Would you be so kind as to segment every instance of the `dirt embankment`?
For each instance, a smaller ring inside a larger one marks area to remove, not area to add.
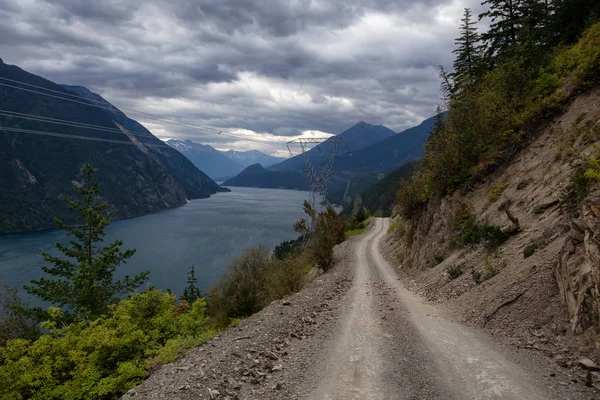
[[[405,275],[410,285],[429,299],[443,306],[455,318],[472,326],[483,327],[495,334],[506,336],[517,346],[538,350],[554,358],[559,365],[569,367],[581,364],[580,357],[588,357],[600,364],[600,190],[592,191],[581,204],[578,217],[573,219],[564,212],[558,202],[572,170],[571,162],[575,154],[589,154],[600,142],[600,88],[577,97],[564,113],[545,128],[536,139],[507,165],[468,192],[459,192],[431,203],[415,225],[410,239],[390,232],[385,247],[386,257]],[[456,209],[467,208],[479,221],[509,229],[518,221],[519,231],[500,246],[492,250],[484,245],[463,246],[457,242]],[[589,383],[590,375],[596,380],[600,378],[597,372],[581,369],[581,381]],[[505,212],[508,204],[510,216]]]

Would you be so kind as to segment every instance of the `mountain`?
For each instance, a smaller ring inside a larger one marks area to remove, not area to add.
[[[361,122],[336,136],[344,138],[344,145],[339,150],[330,181],[330,193],[338,192],[336,202],[357,195],[364,189],[378,180],[380,175],[393,170],[407,163],[418,159],[423,155],[424,145],[434,125],[434,117],[424,121],[418,126],[406,130],[398,134],[381,125],[372,125]],[[225,182],[226,186],[271,187],[298,188],[298,174],[303,175],[304,183],[300,188],[307,189],[309,185],[304,169],[304,159],[302,154],[260,171],[254,170],[250,179],[240,174],[233,179]],[[328,161],[333,148],[332,144],[326,141],[317,148],[313,148],[307,153],[310,160],[317,170],[322,169]],[[281,185],[281,174],[288,174],[290,184]],[[278,171],[278,179],[276,184],[272,173]],[[348,153],[346,146],[353,152]]]
[[[219,180],[225,178],[234,176],[243,170],[246,165],[243,165],[230,158],[224,153],[210,146],[197,143],[187,140],[169,139],[166,143],[177,150],[184,155],[198,168],[212,178]]]
[[[256,150],[244,151],[229,150],[222,152],[226,157],[235,162],[245,167],[256,164],[260,164],[265,167],[268,167],[286,160],[286,158],[268,155],[260,151]]]
[[[304,174],[299,171],[271,171],[266,169],[259,164],[255,164],[248,167],[235,177],[228,180],[223,183],[224,186],[242,186],[262,188],[277,188],[303,190],[308,190],[308,182]]]
[[[362,121],[352,127],[335,136],[343,139],[344,144],[339,150],[339,155],[344,154],[349,155],[348,150],[352,152],[396,135],[396,133],[383,125],[372,125]],[[309,159],[316,164],[325,164],[328,160],[327,156],[331,154],[333,150],[333,144],[326,142],[313,148],[307,152]],[[304,171],[304,159],[302,155],[297,155],[271,167],[274,170],[281,170],[296,169]]]
[[[24,91],[5,86],[0,86],[0,127],[12,129],[17,128],[29,131],[15,132],[0,128],[0,232],[13,232],[54,227],[54,216],[73,223],[73,216],[61,200],[65,196],[76,196],[73,184],[82,183],[81,169],[85,163],[91,162],[96,170],[95,178],[99,181],[103,198],[110,203],[115,218],[134,217],[185,204],[190,199],[205,198],[224,189],[197,168],[179,152],[163,143],[140,124],[128,117],[101,97],[82,87],[60,85],[0,61],[0,77],[47,89],[50,96],[39,94],[45,90],[25,86],[31,91]],[[7,116],[6,112],[19,113],[29,119]],[[72,121],[88,125],[84,128],[64,121]],[[50,136],[57,133],[65,137]],[[12,82],[12,86],[23,86]]]

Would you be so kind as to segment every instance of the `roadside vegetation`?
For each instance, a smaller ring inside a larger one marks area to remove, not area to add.
[[[44,277],[25,285],[27,292],[51,304],[50,308],[28,308],[20,298],[16,289],[0,284],[0,383],[0,398],[13,400],[28,399],[115,399],[145,379],[153,369],[184,355],[186,351],[203,343],[225,328],[259,311],[270,303],[299,291],[307,281],[306,274],[315,267],[326,271],[334,265],[333,247],[345,239],[346,227],[331,206],[319,211],[314,211],[309,203],[304,204],[307,217],[296,224],[295,229],[303,235],[295,241],[282,242],[273,252],[263,246],[246,249],[241,256],[233,260],[219,282],[204,295],[197,286],[196,268],[192,265],[187,275],[187,284],[181,296],[146,285],[149,272],[118,280],[113,279],[117,268],[136,253],[134,249],[122,249],[123,241],[104,244],[103,237],[111,217],[107,203],[101,201],[100,188],[93,178],[94,170],[90,164],[83,169],[87,180],[83,185],[74,186],[79,195],[77,199],[65,199],[67,207],[78,214],[79,225],[70,225],[56,221],[71,240],[67,245],[57,243],[56,248],[64,256],[58,257],[44,253]],[[368,215],[363,211],[351,221],[355,229],[364,229]]]

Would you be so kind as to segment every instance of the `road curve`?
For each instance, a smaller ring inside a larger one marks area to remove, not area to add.
[[[380,254],[379,245],[389,226],[389,219],[375,218],[373,226],[356,246],[353,264],[355,271],[353,285],[344,301],[344,311],[329,345],[322,347],[330,349],[314,365],[319,374],[314,390],[306,395],[310,399],[492,399],[522,399],[535,400],[552,398],[536,385],[535,379],[518,365],[512,362],[481,333],[442,318],[433,307],[424,303],[421,298],[405,289],[394,270]]]

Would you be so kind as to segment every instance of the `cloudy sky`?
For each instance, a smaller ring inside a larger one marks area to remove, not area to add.
[[[452,49],[464,7],[480,10],[480,0],[137,0],[0,0],[0,56],[5,63],[13,64],[57,82],[86,86],[116,105],[172,118],[200,128],[161,123],[127,111],[160,138],[181,138],[214,145],[222,149],[259,149],[274,154],[284,154],[285,147],[279,144],[296,137],[325,136],[338,133],[360,121],[385,125],[397,131],[416,125],[434,113],[439,93],[438,65],[451,66]],[[201,125],[252,139],[247,141],[219,134]]]

